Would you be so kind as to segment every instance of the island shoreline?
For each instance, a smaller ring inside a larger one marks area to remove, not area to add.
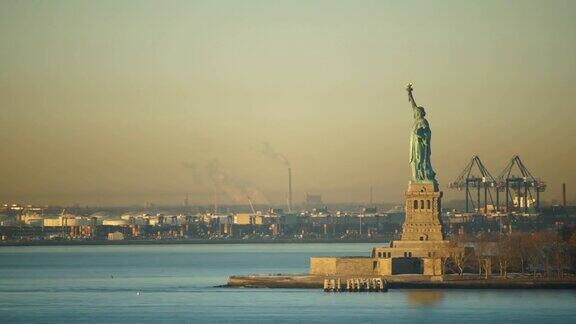
[[[343,243],[350,243],[357,244],[361,243],[384,244],[388,244],[388,241],[367,239],[349,240],[338,240],[334,239],[322,240],[315,239],[311,240],[293,239],[286,239],[264,240],[260,239],[254,240],[201,240],[188,239],[184,240],[120,240],[116,241],[112,240],[66,241],[8,241],[0,242],[0,247],[17,246],[76,246],[115,245],[165,245],[198,244],[320,244]]]
[[[429,276],[415,275],[401,275],[381,277],[386,280],[389,289],[511,289],[509,290],[518,289],[522,290],[531,289],[576,289],[576,278],[572,277],[566,278],[536,278],[526,277],[505,279],[500,277],[494,276],[487,279],[469,276],[463,278],[457,275],[445,275],[441,281],[433,280]],[[226,284],[218,287],[239,288],[283,288],[306,289],[322,289],[324,280],[335,276],[295,275],[249,275],[247,276],[231,276]],[[344,282],[349,277],[341,277]]]

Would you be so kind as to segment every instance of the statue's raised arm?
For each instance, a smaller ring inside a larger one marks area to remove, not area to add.
[[[412,92],[413,92],[413,88],[411,83],[409,83],[406,88],[406,89],[408,93],[409,100],[412,105],[412,108],[415,109],[418,107],[416,103],[415,102]]]

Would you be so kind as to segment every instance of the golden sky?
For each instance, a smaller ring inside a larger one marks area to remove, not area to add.
[[[288,160],[293,170],[294,201],[301,201],[306,192],[320,193],[327,202],[367,201],[369,187],[373,185],[375,201],[400,202],[410,176],[408,146],[412,114],[404,89],[407,82],[414,82],[416,103],[425,107],[433,131],[432,160],[447,199],[458,199],[463,196],[444,187],[455,178],[474,153],[479,155],[493,174],[497,176],[514,154],[520,155],[532,173],[550,184],[544,199],[559,199],[561,182],[567,182],[571,200],[576,196],[575,90],[576,86],[576,1],[87,1],[4,1],[0,2],[0,201],[103,205],[141,204],[145,202],[180,203],[188,191],[191,203],[210,203],[214,183],[233,188],[222,193],[222,201],[234,202],[236,193],[252,195],[255,202],[285,202],[286,164],[261,151],[264,144]]]

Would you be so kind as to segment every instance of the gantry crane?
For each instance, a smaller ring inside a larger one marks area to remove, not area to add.
[[[491,189],[497,190],[497,182],[484,165],[479,157],[475,155],[460,174],[455,181],[449,183],[449,188],[460,190],[465,190],[466,202],[466,212],[470,212],[470,205],[480,213],[481,207],[481,191],[483,191],[484,199],[483,209],[486,214],[488,211],[488,203],[490,202],[493,206],[495,205],[493,199]],[[471,189],[476,189],[476,203],[474,206],[474,201]],[[498,203],[496,203],[496,207],[498,210]]]
[[[519,156],[515,155],[497,178],[497,205],[499,202],[499,193],[503,191],[505,192],[505,206],[507,212],[513,209],[510,205],[510,201],[513,198],[511,193],[515,192],[519,200],[516,208],[523,209],[525,213],[528,211],[529,203],[529,199],[535,202],[535,207],[537,211],[540,207],[540,193],[545,191],[546,187],[546,183],[537,178],[535,178],[522,162]],[[517,173],[513,172],[517,168]]]

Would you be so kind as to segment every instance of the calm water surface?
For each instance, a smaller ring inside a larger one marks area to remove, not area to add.
[[[171,245],[115,246],[29,247],[0,247],[0,323],[30,322],[45,323],[129,323],[187,322],[192,323],[221,322],[336,322],[340,323],[389,322],[449,323],[494,321],[498,322],[547,323],[551,322],[566,323],[574,321],[576,314],[576,292],[568,290],[511,291],[483,290],[427,290],[423,291],[393,290],[387,293],[328,294],[319,290],[215,288],[213,286],[225,283],[229,275],[259,273],[303,273],[308,271],[308,258],[313,255],[367,255],[373,244],[244,244],[240,245]]]

